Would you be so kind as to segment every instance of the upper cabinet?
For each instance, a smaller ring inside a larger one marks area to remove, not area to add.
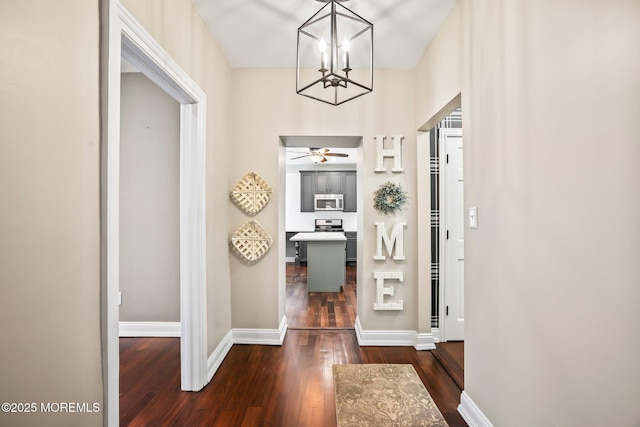
[[[357,177],[356,171],[300,171],[301,187],[301,212],[314,212],[314,194],[342,194],[344,202],[344,212],[357,212],[357,206],[356,187]]]
[[[316,172],[316,193],[321,194],[343,194],[343,176],[344,172],[327,171],[325,172]]]
[[[301,171],[300,174],[301,184],[300,182],[301,194],[301,206],[300,208],[301,212],[314,212],[314,195],[316,191],[316,173],[312,171]]]
[[[344,212],[357,212],[357,175],[356,171],[344,171],[343,174],[343,180],[342,180],[344,199]]]

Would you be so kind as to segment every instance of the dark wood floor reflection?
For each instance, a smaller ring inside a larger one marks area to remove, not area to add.
[[[332,365],[348,363],[411,363],[451,427],[467,426],[457,411],[461,390],[430,351],[417,351],[412,347],[359,347],[354,330],[288,330],[283,346],[245,345],[233,345],[210,384],[198,393],[180,391],[180,340],[176,338],[120,338],[120,426],[200,426],[241,427],[246,426],[309,427],[320,426],[335,427],[336,421]]]
[[[233,345],[211,382],[201,392],[180,392],[180,340],[176,338],[120,338],[120,426],[200,426],[241,427],[248,426],[307,427],[336,425],[332,368],[334,364],[357,363],[411,363],[451,427],[467,426],[457,411],[463,384],[463,343],[439,343],[435,351],[417,351],[412,347],[359,347],[354,329],[356,313],[356,266],[347,267],[345,287],[338,293],[308,293],[306,286],[306,266],[287,264],[287,314],[289,330],[282,346]]]
[[[289,328],[293,329],[324,328],[354,328],[356,315],[356,266],[346,266],[346,281],[342,292],[307,292],[307,267],[303,265],[298,265],[288,262],[286,270],[286,296],[286,314]]]
[[[434,356],[450,375],[458,387],[462,390],[464,389],[464,342],[460,341],[449,341],[451,342],[440,343],[436,344],[436,349],[432,351]]]

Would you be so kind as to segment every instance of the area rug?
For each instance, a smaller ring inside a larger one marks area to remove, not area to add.
[[[337,421],[337,427],[383,427],[388,426],[399,427],[420,426],[443,427],[448,425],[421,381],[413,366],[409,364],[353,364],[349,365],[333,365]]]

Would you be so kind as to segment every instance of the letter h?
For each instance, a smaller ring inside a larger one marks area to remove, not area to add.
[[[377,156],[377,163],[374,172],[386,172],[386,169],[384,165],[384,157],[392,157],[394,160],[394,165],[392,172],[396,173],[404,171],[402,164],[402,152],[401,143],[403,139],[403,135],[394,135],[391,137],[393,141],[393,148],[389,149],[384,149],[384,140],[387,138],[383,135],[375,135],[374,138],[376,142]]]

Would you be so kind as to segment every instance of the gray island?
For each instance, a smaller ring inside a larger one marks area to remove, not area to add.
[[[308,292],[340,292],[345,280],[346,248],[346,238],[343,232],[311,232],[307,233],[297,233],[289,239],[292,241],[307,241],[307,287]]]

